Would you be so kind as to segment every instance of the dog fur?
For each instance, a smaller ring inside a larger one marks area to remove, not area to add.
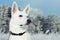
[[[11,32],[16,33],[16,34],[25,32],[26,30],[21,27],[23,26],[19,26],[22,24],[24,26],[27,22],[28,17],[27,19],[27,17],[30,10],[30,6],[28,4],[23,11],[19,11],[16,1],[15,3],[14,1],[12,6],[11,13],[11,17],[12,15],[10,22],[9,27],[10,25],[9,29]],[[26,33],[20,36],[12,35],[10,35],[9,40],[28,40],[30,36],[29,33],[26,32]],[[19,15],[22,15],[24,17],[19,17]]]

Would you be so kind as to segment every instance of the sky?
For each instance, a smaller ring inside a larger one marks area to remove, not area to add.
[[[58,16],[60,16],[60,0],[0,0],[0,5],[5,4],[11,7],[13,2],[13,1],[17,1],[16,2],[19,6],[19,7],[23,8],[27,5],[30,4],[31,7],[34,8],[38,9],[44,13],[42,14],[46,16],[51,13],[52,15],[52,13]]]

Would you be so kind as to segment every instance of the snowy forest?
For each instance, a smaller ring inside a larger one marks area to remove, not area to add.
[[[44,37],[43,38],[46,36],[47,35],[48,35],[47,38],[49,36],[51,38],[49,34],[56,36],[54,34],[55,34],[59,35],[58,34],[60,35],[60,20],[60,16],[54,15],[56,14],[51,14],[51,13],[47,16],[42,15],[41,11],[39,9],[35,9],[33,7],[30,11],[29,16],[28,16],[31,20],[32,22],[28,25],[27,29],[30,34],[35,36],[33,38],[37,36],[38,36],[37,39],[36,38],[31,40],[44,40],[44,39],[39,39],[41,37],[42,38],[41,36],[43,36],[41,34],[43,34]],[[0,40],[8,40],[9,36],[9,24],[11,16],[11,7],[9,7],[6,5],[1,5],[0,8]],[[51,40],[59,40],[60,38],[60,36],[58,36],[57,37],[57,39],[53,38],[55,39],[52,38]],[[49,40],[49,38],[47,39],[45,38],[47,40]],[[53,34],[51,34],[52,32]],[[5,37],[6,37],[6,38],[5,39]],[[40,36],[39,36],[39,35],[40,35]]]

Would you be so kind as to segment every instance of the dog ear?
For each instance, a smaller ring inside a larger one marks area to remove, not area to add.
[[[26,13],[29,13],[30,9],[30,5],[27,5],[23,11]]]
[[[13,2],[12,9],[11,11],[14,13],[18,10],[18,7],[16,2]]]

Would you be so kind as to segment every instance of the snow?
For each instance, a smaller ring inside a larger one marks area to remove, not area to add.
[[[44,34],[41,33],[37,34],[31,35],[31,40],[60,40],[60,34],[56,33],[52,33],[47,35],[48,34]],[[0,40],[8,40],[9,38],[9,33],[5,34],[4,33],[0,33]]]
[[[33,35],[31,36],[31,40],[60,40],[60,35],[58,33],[54,34],[56,33],[52,33],[48,35],[46,34],[39,34]]]
[[[5,34],[4,33],[0,33],[0,40],[8,40],[9,36],[9,33]]]

